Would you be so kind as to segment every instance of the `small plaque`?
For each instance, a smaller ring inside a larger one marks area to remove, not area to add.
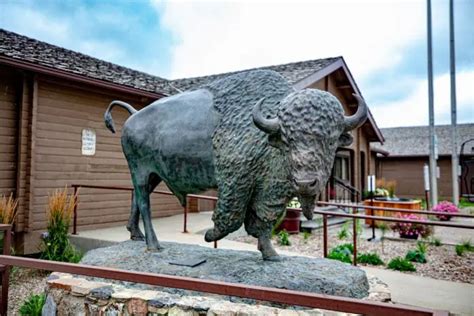
[[[169,264],[174,265],[191,267],[195,267],[198,266],[203,263],[206,262],[206,259],[198,258],[186,258],[188,259],[174,261],[170,261]]]
[[[95,155],[96,145],[96,134],[94,130],[92,129],[83,129],[82,132],[82,155],[91,156]]]

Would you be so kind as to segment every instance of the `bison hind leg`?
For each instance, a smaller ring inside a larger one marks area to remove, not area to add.
[[[141,178],[137,179],[137,175],[140,175],[140,173],[132,173],[132,178],[134,185],[134,195],[136,200],[136,204],[142,218],[145,230],[145,238],[148,251],[157,251],[161,249],[160,245],[156,236],[153,226],[151,218],[150,199],[150,195],[158,184],[160,183],[161,179],[159,176],[153,173],[148,174],[148,176]]]
[[[146,239],[139,227],[139,211],[138,206],[136,202],[135,193],[134,195],[132,191],[132,202],[131,211],[129,219],[127,226],[127,229],[130,233],[130,239],[133,240],[138,240],[142,241]]]

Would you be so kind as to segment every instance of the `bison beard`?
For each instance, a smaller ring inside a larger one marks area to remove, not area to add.
[[[303,214],[308,220],[312,220],[313,218],[313,212],[316,199],[316,196],[299,196],[298,198],[300,202]]]

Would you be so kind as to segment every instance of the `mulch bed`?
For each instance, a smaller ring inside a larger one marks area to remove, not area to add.
[[[13,268],[10,275],[10,282],[8,304],[8,315],[19,315],[18,311],[28,297],[32,295],[44,293],[48,273],[40,271],[22,268]]]
[[[462,256],[458,256],[455,251],[455,247],[451,245],[445,245],[439,246],[429,245],[426,258],[428,262],[424,264],[420,263],[412,263],[416,266],[417,272],[402,272],[437,279],[458,282],[474,284],[474,252],[470,252],[466,251]],[[416,241],[407,241],[384,239],[384,250],[382,253],[382,242],[378,241],[374,242],[370,242],[361,238],[358,241],[358,253],[369,252],[376,252],[386,264],[395,257],[404,257],[408,250],[416,249]],[[272,241],[275,248],[305,255],[317,257],[323,257],[322,233],[315,232],[305,238],[304,234],[294,234],[289,237],[291,244],[290,246],[280,246],[278,243],[278,237],[274,237]],[[329,250],[337,245],[345,243],[352,243],[352,237],[342,240],[337,239],[337,228],[329,231],[330,237],[328,243]],[[256,239],[247,235],[246,237],[237,237],[232,240],[253,244],[256,244]],[[386,269],[386,265],[382,266],[375,266],[378,268]]]

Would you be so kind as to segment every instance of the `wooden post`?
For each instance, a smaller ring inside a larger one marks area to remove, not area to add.
[[[218,246],[217,241],[214,241],[214,248],[218,248]]]

